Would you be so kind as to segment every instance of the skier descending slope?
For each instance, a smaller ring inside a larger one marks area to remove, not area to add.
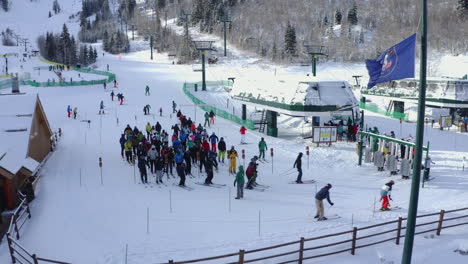
[[[392,179],[391,181],[385,184],[381,189],[380,193],[381,197],[382,205],[380,210],[383,211],[385,211],[390,210],[389,205],[389,200],[392,200],[391,196],[392,186],[394,185],[394,181]]]
[[[331,184],[328,184],[325,186],[318,192],[317,193],[315,197],[316,200],[315,200],[317,211],[315,218],[318,218],[318,221],[328,220],[327,219],[324,215],[324,211],[323,200],[326,198],[329,204],[332,206],[335,204],[331,202],[329,194],[329,190],[333,187],[332,186]]]

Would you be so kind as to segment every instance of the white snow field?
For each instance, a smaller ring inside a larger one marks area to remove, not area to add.
[[[54,129],[61,128],[64,134],[57,150],[43,169],[36,200],[31,204],[33,218],[22,231],[21,244],[41,256],[76,263],[125,263],[125,248],[128,244],[128,263],[160,263],[173,259],[177,261],[235,252],[241,249],[252,249],[295,240],[302,236],[306,238],[351,229],[352,225],[361,226],[392,220],[406,215],[410,183],[395,176],[394,203],[404,209],[397,211],[373,213],[374,200],[379,194],[380,187],[390,179],[387,172],[378,172],[371,164],[358,168],[354,144],[337,143],[330,147],[311,148],[309,169],[304,157],[304,179],[315,179],[317,184],[296,185],[287,183],[295,179],[296,173],[288,174],[299,151],[305,152],[305,146],[312,143],[298,138],[293,140],[265,137],[268,146],[275,149],[274,161],[267,157],[268,163],[259,165],[259,183],[272,186],[263,192],[245,190],[245,200],[234,200],[233,176],[229,176],[226,166],[221,166],[214,179],[215,183],[228,184],[223,188],[212,188],[194,184],[199,178],[187,180],[187,184],[196,190],[188,191],[172,185],[177,179],[164,180],[168,186],[147,188],[140,184],[138,171],[121,159],[118,140],[126,124],[143,128],[146,123],[159,121],[167,131],[176,119],[170,115],[171,101],[175,100],[185,114],[194,118],[194,108],[181,90],[184,80],[198,80],[200,73],[192,73],[190,66],[173,66],[164,54],[158,54],[154,62],[148,61],[149,51],[142,51],[127,55],[113,56],[108,54],[97,63],[102,71],[109,63],[111,71],[117,74],[119,85],[115,92],[123,92],[126,98],[125,105],[118,105],[101,86],[35,88],[21,87],[22,92],[39,93],[50,123]],[[431,155],[436,163],[431,171],[435,179],[421,189],[419,210],[421,214],[466,207],[468,178],[468,171],[461,171],[462,161],[468,142],[465,135],[427,128],[427,140],[431,140]],[[442,255],[453,263],[464,263],[467,258],[452,252],[466,243],[467,228],[443,230],[442,236],[427,240],[422,236],[416,238],[415,260],[430,263],[441,263],[435,256]],[[381,260],[399,262],[402,247],[390,243],[359,250],[354,258],[347,253],[326,259],[332,263],[377,262]],[[264,135],[249,131],[247,137],[248,145],[240,145],[239,125],[218,119],[215,125],[207,130],[224,137],[229,145],[234,145],[238,151],[245,148],[247,160],[257,153],[257,143]],[[326,214],[339,214],[341,218],[324,222],[315,222],[314,193],[326,183],[332,183],[331,198],[336,205],[330,209],[326,206]],[[393,130],[400,136],[398,120],[369,115],[365,122],[371,126],[378,126],[383,133]],[[164,110],[164,116],[144,116],[141,108],[146,104],[151,104],[153,113],[161,106]],[[77,121],[66,117],[67,104],[78,107],[79,115]],[[404,123],[401,133],[414,135],[414,124]],[[5,263],[9,261],[6,243],[2,243],[0,257]],[[98,115],[99,101],[103,99],[106,106],[106,115]],[[98,157],[103,159],[103,184],[101,184]],[[151,88],[151,96],[144,96],[144,87],[148,84]],[[81,120],[91,120],[90,128]],[[147,214],[149,210],[149,230],[147,230]],[[258,221],[260,211],[261,217],[260,233]],[[171,192],[172,206],[168,199]],[[319,263],[322,259],[307,263]],[[202,122],[198,113],[197,121]]]
[[[183,82],[201,81],[201,73],[192,71],[192,66],[173,65],[166,54],[156,54],[154,62],[149,60],[149,50],[143,50],[128,54],[99,56],[96,68],[104,71],[110,64],[110,71],[116,74],[119,85],[114,91],[125,95],[125,105],[120,105],[110,97],[111,88],[105,90],[99,85],[92,86],[35,88],[22,85],[21,90],[29,95],[39,94],[50,124],[54,130],[61,128],[64,134],[56,150],[43,168],[35,199],[31,204],[32,218],[21,231],[20,244],[41,257],[82,264],[131,264],[164,263],[171,259],[180,261],[238,252],[240,248],[249,250],[297,240],[301,237],[309,238],[393,220],[406,215],[409,201],[410,181],[401,180],[401,176],[389,176],[389,172],[380,172],[372,165],[368,164],[358,167],[354,143],[339,142],[328,147],[315,148],[309,140],[304,140],[297,135],[277,138],[268,137],[253,131],[247,131],[247,145],[240,145],[239,125],[220,119],[207,130],[225,138],[228,146],[234,145],[239,154],[245,148],[247,164],[251,157],[258,154],[257,143],[264,136],[269,148],[274,148],[274,159],[267,155],[267,163],[259,163],[259,183],[271,186],[263,192],[244,190],[244,200],[235,200],[235,189],[227,165],[221,165],[213,181],[227,186],[215,188],[194,184],[205,179],[192,167],[196,179],[187,178],[186,184],[195,190],[190,191],[174,186],[178,179],[164,179],[165,185],[148,187],[140,184],[138,169],[123,161],[120,155],[119,137],[127,124],[143,129],[147,122],[154,124],[159,121],[167,132],[176,121],[171,113],[172,99],[176,102],[183,113],[194,119],[194,106],[182,91]],[[467,156],[468,142],[467,135],[450,131],[443,131],[426,127],[425,141],[430,141],[430,155],[435,163],[430,172],[435,178],[420,191],[419,214],[468,207],[468,169],[462,170],[463,158]],[[442,230],[442,236],[433,236],[429,233],[416,236],[413,257],[415,263],[468,263],[468,257],[453,251],[468,250],[468,226]],[[207,76],[208,80],[224,80],[228,77],[251,78],[273,75],[277,66],[255,63],[258,59],[234,51],[230,61],[220,60],[220,64],[209,66]],[[307,261],[303,263],[400,263],[403,246],[389,242],[357,250],[355,257],[347,253]],[[366,125],[377,126],[383,134],[393,130],[398,138],[415,134],[415,125],[366,112]],[[328,183],[332,184],[331,199],[335,204],[331,209],[325,201],[325,215],[338,214],[341,218],[320,222],[315,221],[314,193]],[[355,72],[364,70],[363,65],[347,65],[329,63],[318,66],[318,75],[325,74],[329,78],[345,76],[348,81]],[[403,209],[386,212],[374,212],[374,207],[379,208],[379,191],[382,185],[391,179],[395,181],[392,204]],[[68,18],[68,13],[58,21],[19,26],[20,33],[34,39],[41,31],[49,28],[57,32]],[[297,153],[305,151],[306,145],[311,147],[310,157],[303,157],[304,180],[316,179],[316,184],[287,184],[295,179],[297,173],[292,168]],[[278,68],[277,75],[303,75],[311,69],[298,67]],[[209,100],[208,104],[220,104],[226,100],[226,94],[218,90],[220,99],[200,92],[199,98]],[[31,15],[31,21],[47,14],[52,5],[50,0],[47,4],[35,6],[37,12]],[[10,263],[8,248],[4,240],[0,245],[0,263]],[[77,121],[66,117],[66,109],[68,105],[79,108]],[[32,58],[24,63],[24,70],[47,65]],[[257,263],[276,263],[297,258],[292,255]],[[0,12],[0,21],[14,26],[13,17]],[[76,11],[81,1],[60,1]],[[142,109],[145,104],[151,104],[152,115],[144,116]],[[292,118],[286,123],[290,126],[280,131],[292,129],[300,122]],[[105,115],[98,115],[100,100],[106,105]],[[16,10],[10,14],[28,17],[29,12]],[[253,255],[259,257],[283,252],[270,251]],[[151,96],[144,96],[145,85],[151,86]],[[202,111],[197,109],[197,122],[202,122]],[[163,118],[155,114],[160,107],[164,108]],[[99,156],[103,161],[102,178],[98,163]],[[71,24],[70,31],[77,33],[77,24]],[[208,261],[203,263],[225,263],[234,259],[223,261]],[[20,6],[25,0],[17,0],[13,8]],[[19,63],[14,63],[12,67],[19,71]],[[89,126],[84,120],[92,120]],[[244,162],[239,157],[238,165]],[[101,78],[93,75],[87,78]]]

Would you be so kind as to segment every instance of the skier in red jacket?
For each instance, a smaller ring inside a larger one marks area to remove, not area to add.
[[[243,125],[240,129],[241,139],[241,144],[245,144],[246,143],[245,140],[245,135],[247,130]]]

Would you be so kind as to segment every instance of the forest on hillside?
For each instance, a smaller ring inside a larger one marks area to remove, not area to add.
[[[327,48],[328,60],[339,61],[361,61],[367,58],[372,58],[390,46],[399,42],[414,33],[420,31],[421,11],[420,0],[270,0],[146,0],[146,6],[159,8],[159,13],[170,11],[172,15],[178,16],[180,20],[184,20],[183,12],[190,13],[190,27],[197,27],[200,31],[223,36],[223,25],[220,20],[230,20],[228,36],[230,42],[243,49],[253,51],[264,57],[280,62],[303,61],[309,60],[304,45],[322,45]],[[447,0],[443,1],[428,1],[428,39],[430,52],[444,53],[457,55],[468,51],[468,38],[461,36],[468,36],[468,0]]]

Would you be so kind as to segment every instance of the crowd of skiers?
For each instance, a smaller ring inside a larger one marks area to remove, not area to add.
[[[121,155],[128,162],[134,164],[136,163],[139,169],[142,183],[148,183],[148,168],[151,173],[156,175],[156,183],[163,183],[163,174],[172,175],[174,167],[180,179],[179,186],[185,186],[185,179],[187,175],[192,175],[192,167],[195,167],[201,174],[205,169],[206,177],[204,183],[208,185],[213,184],[214,171],[217,171],[220,163],[224,164],[227,159],[229,163],[229,173],[235,175],[238,188],[244,187],[245,182],[240,178],[244,177],[244,168],[240,166],[237,171],[237,160],[239,156],[234,146],[228,150],[227,145],[223,137],[219,137],[214,133],[208,134],[207,130],[199,122],[198,126],[189,117],[187,118],[179,109],[176,113],[178,122],[172,126],[170,130],[165,130],[158,121],[153,125],[148,122],[144,129],[140,129],[136,126],[132,128],[128,124],[120,138]],[[258,157],[254,156],[245,171],[245,175],[248,179],[246,188],[250,189],[256,186],[257,168],[257,163]],[[259,144],[260,153],[264,156],[264,152],[266,148],[266,142],[262,139]],[[243,194],[240,189],[237,198],[242,198]],[[209,121],[214,124],[214,118]],[[210,117],[210,112],[206,116]]]

